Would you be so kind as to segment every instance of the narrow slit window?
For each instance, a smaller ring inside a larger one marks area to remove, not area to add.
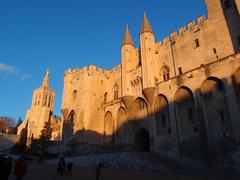
[[[199,39],[196,39],[194,40],[195,44],[195,48],[201,47],[200,46]]]
[[[178,69],[180,76],[183,72],[182,71],[182,67],[179,67]]]
[[[218,53],[217,52],[216,48],[213,49],[214,54]]]
[[[104,103],[107,103],[107,98],[108,94],[107,91],[104,95]]]

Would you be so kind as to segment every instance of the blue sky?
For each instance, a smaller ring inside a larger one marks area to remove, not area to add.
[[[121,44],[126,24],[128,24],[130,29],[135,46],[139,46],[139,34],[143,12],[146,11],[148,18],[155,33],[156,41],[161,40],[166,36],[188,22],[202,14],[206,14],[205,0],[203,0],[138,0],[34,0],[0,0],[0,116],[9,116],[18,119],[19,115],[24,119],[26,111],[31,105],[32,92],[35,88],[40,86],[47,67],[50,67],[51,87],[56,91],[56,95],[54,113],[60,116],[63,86],[63,75],[65,69],[80,67],[91,64],[95,64],[104,68],[110,68],[120,63],[121,57]]]

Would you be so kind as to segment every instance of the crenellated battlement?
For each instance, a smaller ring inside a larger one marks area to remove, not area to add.
[[[192,32],[196,32],[200,30],[200,27],[204,25],[204,24],[207,19],[204,15],[202,15],[196,18],[197,21],[193,20],[188,23],[187,26],[181,26],[178,30],[171,33],[170,32],[170,37],[168,36],[164,38],[163,39],[163,40],[158,42],[159,44],[157,45],[163,46],[167,46],[169,42],[175,43],[178,38],[183,36],[188,33],[194,31]]]
[[[121,66],[120,64],[116,66],[109,70],[108,69],[104,69],[101,67],[97,67],[96,65],[92,64],[88,65],[90,66],[84,66],[80,68],[71,69],[67,69],[65,72],[64,76],[70,76],[77,77],[81,78],[80,77],[96,75],[101,76],[106,76],[104,77],[109,78],[111,75],[112,74],[121,70]]]

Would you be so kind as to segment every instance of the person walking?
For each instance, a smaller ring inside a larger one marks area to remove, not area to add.
[[[60,158],[59,162],[58,163],[57,172],[57,176],[61,175],[62,177],[65,173],[66,169],[66,164],[64,158]]]
[[[95,170],[96,176],[96,180],[99,180],[101,172],[102,165],[100,164],[102,163],[98,163],[98,164]]]
[[[26,161],[24,156],[22,156],[22,157],[17,160],[19,161],[17,161],[14,169],[14,173],[16,177],[16,180],[22,180],[25,175],[26,175],[27,171],[27,161]]]
[[[0,175],[1,179],[6,180],[8,180],[9,173],[8,172],[7,161],[5,157],[4,156],[0,156]]]
[[[67,164],[67,170],[66,175],[68,176],[72,176],[72,171],[73,163],[71,162]]]
[[[12,158],[10,157],[9,157],[5,158],[5,160],[6,164],[5,162],[6,169],[5,167],[6,171],[7,178],[5,179],[9,180],[8,179],[11,173],[12,169]]]

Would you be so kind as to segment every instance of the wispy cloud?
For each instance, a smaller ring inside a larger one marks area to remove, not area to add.
[[[28,74],[23,74],[21,77],[22,80],[24,81],[30,78],[30,75]]]
[[[12,66],[2,63],[0,63],[0,73],[5,73],[3,74],[7,75],[11,74],[16,73],[16,68]]]

